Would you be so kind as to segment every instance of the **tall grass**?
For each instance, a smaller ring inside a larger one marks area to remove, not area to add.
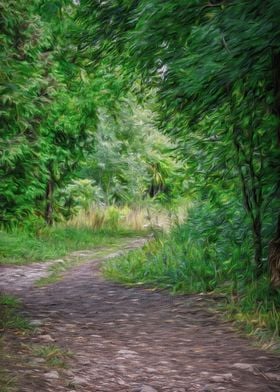
[[[184,220],[187,210],[186,201],[180,203],[171,209],[170,207],[166,208],[158,204],[143,201],[142,203],[134,206],[118,206],[114,205],[108,206],[92,205],[90,209],[86,210],[82,210],[67,223],[67,225],[78,228],[85,227],[96,229],[106,228],[131,230],[160,229],[165,231],[169,230],[175,222]]]
[[[149,244],[143,249],[129,254],[123,258],[110,261],[104,268],[107,275],[128,283],[139,283],[143,282],[153,284],[162,287],[171,287],[173,291],[187,293],[212,291],[222,285],[227,292],[234,293],[244,281],[253,281],[254,277],[254,269],[252,264],[246,260],[246,255],[248,251],[248,244],[244,244],[233,252],[230,258],[219,260],[216,254],[214,258],[214,246],[210,244],[206,245],[203,240],[194,239],[190,229],[188,225],[175,228],[169,237],[164,234],[158,234],[156,241]]]

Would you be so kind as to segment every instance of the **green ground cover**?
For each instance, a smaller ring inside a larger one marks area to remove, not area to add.
[[[122,229],[107,229],[95,230],[88,228],[76,228],[59,226],[43,229],[38,235],[31,232],[19,230],[15,230],[10,232],[0,231],[0,264],[25,264],[37,261],[42,261],[49,260],[64,256],[69,252],[76,250],[87,249],[92,249],[98,246],[112,245],[117,244],[120,239],[126,237],[135,235],[140,233],[135,231]]]

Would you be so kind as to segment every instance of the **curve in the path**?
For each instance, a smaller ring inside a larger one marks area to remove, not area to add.
[[[143,288],[127,288],[104,280],[99,272],[100,259],[95,261],[94,255],[88,255],[88,261],[66,273],[63,280],[43,288],[34,288],[31,284],[32,279],[18,285],[6,267],[6,276],[2,269],[2,287],[5,275],[9,284],[10,291],[16,292],[23,299],[25,315],[39,326],[32,337],[33,344],[55,344],[72,352],[73,356],[68,359],[68,369],[52,370],[46,368],[45,364],[23,350],[18,352],[25,362],[19,361],[13,366],[19,377],[19,392],[69,391],[98,392],[152,392],[156,391],[181,392],[207,392],[215,391],[238,392],[259,392],[280,391],[280,364],[279,357],[252,347],[247,340],[237,335],[229,323],[222,322],[217,314],[208,310],[212,302],[204,296],[194,295],[173,297],[167,294]],[[143,245],[143,240],[130,240],[126,246],[127,250]],[[19,279],[24,280],[25,272],[41,267],[37,266],[21,267]],[[19,348],[18,344],[7,337],[6,341],[12,351]]]

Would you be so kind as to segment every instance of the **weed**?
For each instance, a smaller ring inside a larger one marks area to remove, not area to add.
[[[0,330],[12,329],[21,330],[27,330],[31,329],[31,327],[27,320],[22,317],[22,316],[18,314],[18,309],[20,305],[19,301],[15,298],[9,295],[5,294],[0,294]]]
[[[15,387],[16,387],[15,381],[16,383],[15,377],[11,376],[5,371],[1,369],[0,370],[0,391],[3,392],[12,392],[16,391]]]
[[[34,354],[35,355],[44,359],[45,359],[46,363],[49,367],[61,368],[65,368],[66,366],[66,360],[72,356],[71,352],[67,350],[64,350],[59,347],[55,345],[51,344],[52,345],[37,346],[33,346],[32,350]]]

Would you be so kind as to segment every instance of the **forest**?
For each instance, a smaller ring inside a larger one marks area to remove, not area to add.
[[[106,243],[124,236],[153,236],[152,240],[142,248],[111,260],[103,267],[104,276],[111,280],[128,285],[146,285],[181,294],[211,293],[221,297],[223,312],[241,328],[256,335],[262,341],[279,341],[280,318],[280,53],[279,0],[260,1],[202,0],[29,0],[0,0],[0,231],[0,264],[18,264],[64,256],[67,252],[91,247],[97,243]]]

